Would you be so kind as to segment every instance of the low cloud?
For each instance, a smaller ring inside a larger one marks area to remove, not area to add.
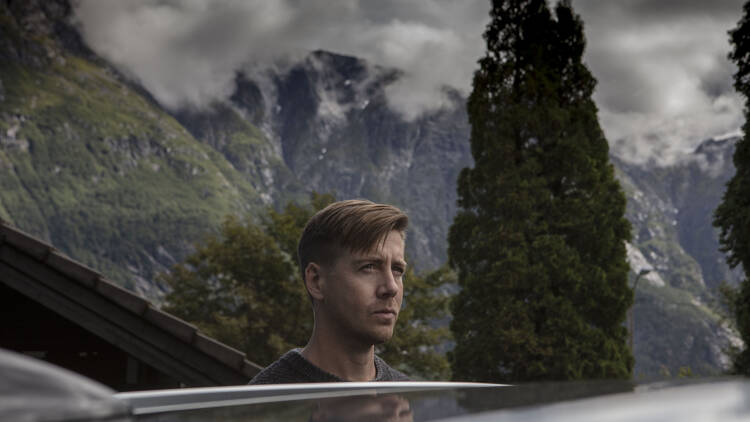
[[[347,0],[220,0],[209,2],[194,0],[181,1],[143,0],[125,2],[114,0],[81,0],[76,8],[76,15],[85,39],[93,49],[139,80],[165,106],[172,108],[187,106],[202,107],[212,101],[226,99],[233,88],[234,72],[248,65],[298,57],[317,49],[356,56],[378,65],[397,68],[404,72],[403,78],[388,89],[390,104],[410,119],[426,110],[441,107],[447,103],[442,90],[446,84],[468,94],[475,65],[484,49],[481,34],[487,21],[489,6],[484,0],[464,1],[459,7],[454,1],[436,0],[409,2],[393,0],[375,2]]]
[[[389,87],[387,93],[391,106],[408,118],[447,104],[443,88],[449,85],[468,95],[477,61],[484,53],[482,34],[489,19],[489,0],[366,1],[362,0],[132,0],[78,0],[75,12],[85,39],[93,49],[138,80],[164,105],[171,108],[187,106],[199,107],[230,96],[236,71],[252,65],[270,64],[279,59],[299,58],[316,48],[363,58],[374,64],[403,70],[403,78]],[[585,59],[599,83],[594,98],[598,106],[600,122],[615,153],[625,159],[669,164],[706,138],[736,131],[743,123],[743,100],[732,90],[733,65],[725,58],[730,49],[727,32],[740,20],[743,0],[708,2],[701,0],[573,0],[573,6],[583,19],[588,43]]]
[[[585,59],[599,82],[594,98],[600,110],[600,122],[616,154],[627,160],[639,162],[652,161],[658,164],[670,164],[692,150],[705,139],[736,131],[743,123],[743,101],[732,89],[732,76],[736,68],[726,57],[730,49],[727,31],[735,26],[741,15],[742,1],[725,1],[717,3],[698,1],[663,1],[625,0],[614,2],[595,0],[576,0],[574,4],[585,23],[586,36],[589,42]]]
[[[195,0],[179,1],[147,1],[85,0],[79,2],[76,9],[76,17],[80,24],[85,41],[97,52],[139,81],[164,105],[171,108],[186,106],[200,107],[213,101],[227,98],[232,92],[235,72],[261,45],[259,35],[266,33],[273,34],[293,21],[293,13],[283,2],[247,1],[204,2]]]

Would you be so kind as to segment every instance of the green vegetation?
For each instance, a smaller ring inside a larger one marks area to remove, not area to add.
[[[303,207],[290,202],[281,212],[270,209],[260,225],[230,217],[223,222],[220,235],[211,235],[182,263],[175,265],[170,272],[161,275],[161,279],[173,288],[167,296],[165,310],[195,324],[209,335],[246,353],[248,358],[263,365],[269,364],[291,348],[304,346],[312,331],[312,314],[308,297],[297,268],[297,242],[307,221],[313,214],[333,201],[333,195],[312,194],[310,207]],[[377,350],[392,366],[406,371],[412,376],[431,379],[444,379],[449,376],[447,360],[435,349],[448,339],[447,330],[431,326],[437,319],[446,317],[448,297],[440,293],[438,288],[450,280],[450,270],[443,269],[421,278],[409,271],[406,276],[404,298],[406,305],[399,318],[393,339]]]
[[[450,359],[455,380],[514,381],[595,378],[628,378],[634,362],[626,343],[625,314],[632,301],[632,292],[627,285],[628,265],[625,258],[625,243],[630,237],[630,224],[624,219],[625,199],[608,158],[608,146],[597,121],[595,104],[590,100],[596,82],[581,61],[585,44],[582,23],[566,0],[557,4],[554,18],[544,0],[494,1],[486,33],[487,51],[474,78],[473,91],[468,103],[475,168],[463,170],[458,180],[459,210],[449,234],[449,255],[462,289],[453,302],[452,329],[457,343]]]
[[[404,298],[405,306],[400,313],[394,332],[393,338],[388,342],[378,347],[378,353],[386,362],[416,379],[435,380],[447,380],[451,378],[450,366],[445,354],[438,350],[452,338],[448,326],[442,323],[449,315],[450,296],[441,290],[445,285],[455,283],[455,273],[446,266],[422,276],[415,274],[413,269],[408,269],[404,280]]]
[[[227,217],[222,224],[220,234],[209,235],[184,262],[173,266],[170,272],[161,274],[159,278],[173,288],[166,298],[165,310],[197,325],[209,335],[246,353],[250,359],[264,365],[271,363],[288,350],[305,344],[312,330],[311,310],[304,285],[298,277],[296,243],[307,221],[314,212],[333,202],[333,196],[313,194],[310,209],[290,202],[282,213],[270,209],[262,226],[250,221],[241,221],[235,217]]]
[[[746,59],[750,53],[750,2],[746,2],[743,8],[743,16],[737,27],[730,32],[730,39],[733,49],[729,56],[737,66],[737,71],[734,76],[734,88],[746,98],[745,114],[746,122],[743,127],[744,137],[736,143],[733,160],[737,173],[729,182],[721,203],[715,211],[714,225],[721,229],[720,240],[721,250],[728,253],[728,263],[733,268],[741,264],[747,274],[750,268],[750,189],[750,108],[750,62]],[[746,276],[739,286],[734,298],[734,302],[730,308],[733,312],[738,330],[746,347],[735,356],[733,372],[750,376],[750,312],[750,281]]]
[[[637,368],[634,372],[634,379],[644,380],[675,376],[680,373],[680,367],[690,367],[693,375],[710,376],[720,375],[719,363],[714,361],[708,354],[721,343],[722,319],[713,309],[699,302],[689,293],[683,290],[669,286],[658,287],[642,280],[637,291],[633,312],[635,320],[634,328],[635,348],[638,352]]]
[[[48,38],[31,36],[14,26],[11,17],[2,15],[9,23],[1,31],[24,55],[23,59],[0,62],[0,78],[4,90],[0,109],[0,216],[20,228],[49,241],[66,253],[122,284],[157,298],[159,292],[147,282],[137,286],[138,280],[151,279],[154,274],[188,253],[192,242],[219,225],[223,216],[232,213],[245,213],[261,209],[262,203],[254,186],[221,155],[209,146],[200,143],[167,113],[123,82],[110,70],[83,58],[70,55]],[[48,59],[45,48],[54,51],[56,60]],[[42,51],[39,57],[32,57],[36,50]],[[32,65],[37,60],[43,66]]]
[[[305,343],[312,327],[309,306],[303,284],[295,276],[295,266],[288,255],[284,254],[276,242],[257,225],[230,217],[223,222],[220,235],[212,235],[183,263],[175,265],[169,273],[160,276],[172,287],[172,292],[167,295],[165,310],[195,324],[209,335],[246,353],[249,359],[264,365],[269,364],[290,348],[299,346]]]
[[[235,108],[223,103],[213,103],[209,109],[200,112],[182,111],[175,114],[178,120],[194,137],[223,155],[235,169],[241,173],[247,181],[259,190],[269,189],[262,173],[271,169],[273,174],[280,174],[287,179],[292,179],[287,168],[278,159],[273,152],[270,144],[258,128],[242,118]]]

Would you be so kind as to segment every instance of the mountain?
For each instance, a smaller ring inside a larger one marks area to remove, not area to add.
[[[651,163],[634,164],[612,157],[619,179],[628,199],[626,216],[633,225],[633,239],[628,248],[629,261],[634,272],[644,269],[652,270],[637,285],[633,310],[635,326],[634,346],[636,359],[635,375],[647,377],[661,373],[677,374],[681,367],[689,368],[695,374],[713,374],[725,369],[728,363],[724,350],[730,343],[740,344],[736,334],[725,324],[719,303],[718,286],[723,282],[736,286],[742,277],[741,269],[729,270],[723,254],[719,251],[718,232],[712,227],[712,214],[722,197],[726,183],[734,173],[732,156],[737,138],[718,140],[710,139],[700,144],[694,151],[670,166],[656,166]]]
[[[216,148],[238,167],[251,168],[242,163],[253,160],[269,172],[265,178],[267,191],[276,204],[288,199],[303,199],[308,191],[333,192],[339,199],[360,198],[391,203],[404,209],[411,218],[407,253],[416,268],[422,270],[438,267],[447,260],[445,239],[456,208],[455,182],[460,169],[471,164],[468,121],[462,97],[455,91],[446,89],[446,94],[452,101],[452,107],[428,113],[411,122],[389,107],[384,89],[399,77],[399,71],[371,65],[360,59],[321,51],[317,51],[281,70],[269,68],[238,74],[235,91],[228,104],[218,104],[203,112],[180,111],[175,116],[195,137]],[[259,155],[237,153],[236,140],[251,125],[260,128],[273,147]],[[253,172],[263,172],[256,167]]]
[[[143,91],[90,51],[67,21],[71,6],[65,1],[0,2],[0,206],[0,217],[24,230],[51,242],[66,253],[128,287],[155,298],[161,286],[152,283],[154,276],[185,256],[194,241],[216,227],[225,214],[255,212],[263,206],[262,197],[247,178],[211,147],[199,141]]]
[[[158,300],[164,289],[155,276],[186,256],[205,234],[214,230],[228,213],[258,219],[269,206],[280,207],[290,200],[305,201],[311,191],[332,192],[339,198],[363,197],[401,206],[411,217],[407,246],[408,259],[420,270],[434,269],[446,261],[446,235],[456,211],[455,182],[460,169],[472,165],[465,101],[456,90],[444,90],[453,105],[409,120],[390,108],[384,89],[400,77],[402,72],[368,63],[358,58],[320,51],[282,65],[256,66],[237,72],[233,96],[200,109],[165,110],[148,92],[89,49],[69,22],[70,5],[66,0],[0,3],[0,218],[42,238],[123,285]],[[611,157],[628,200],[627,217],[632,222],[634,238],[628,247],[634,282],[639,269],[653,270],[639,280],[634,307],[636,378],[678,373],[683,366],[698,374],[717,373],[727,366],[723,348],[738,339],[722,319],[715,289],[722,280],[735,285],[743,273],[727,269],[710,217],[734,171],[731,162],[734,139],[708,140],[674,165],[635,164]]]
[[[362,197],[394,203],[406,209],[412,221],[408,252],[421,269],[437,267],[446,261],[446,234],[456,210],[455,182],[460,169],[473,164],[469,149],[469,130],[462,97],[452,91],[454,106],[409,122],[389,108],[383,88],[400,75],[397,71],[377,67],[355,58],[319,51],[281,70],[272,68],[239,74],[230,106],[218,105],[205,117],[178,113],[178,120],[190,129],[198,121],[213,122],[213,130],[191,129],[194,136],[214,145],[217,133],[224,132],[223,138],[230,139],[234,126],[222,131],[212,116],[233,114],[258,127],[272,140],[277,156],[293,176],[284,173],[284,183],[271,187],[275,203],[285,195],[311,190],[336,193],[340,197]],[[713,210],[718,205],[726,182],[735,173],[731,160],[735,139],[713,140],[706,140],[693,152],[670,166],[657,166],[653,163],[635,164],[611,156],[628,201],[626,216],[632,224],[634,237],[628,248],[633,280],[640,269],[653,270],[638,285],[634,309],[636,376],[651,377],[661,374],[678,374],[681,368],[688,368],[695,374],[716,374],[726,368],[728,361],[723,349],[737,338],[722,319],[717,290],[720,283],[738,284],[742,271],[730,271],[719,248],[717,234],[711,223]]]

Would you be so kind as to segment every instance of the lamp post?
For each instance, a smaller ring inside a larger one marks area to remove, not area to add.
[[[636,289],[639,281],[641,277],[646,275],[651,272],[651,269],[641,269],[637,275],[634,281],[633,288],[634,301],[629,311],[629,326],[630,330],[629,337],[629,345],[631,350],[634,354],[634,312]]]

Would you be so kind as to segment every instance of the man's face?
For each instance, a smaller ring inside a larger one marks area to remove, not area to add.
[[[406,269],[406,263],[404,259],[404,241],[400,232],[391,231],[379,249],[364,253],[352,253],[344,250],[331,266],[321,267],[320,274],[323,282],[321,286],[324,297],[319,310],[326,313],[326,319],[339,334],[366,344],[380,344],[391,338],[403,298],[403,275]]]

